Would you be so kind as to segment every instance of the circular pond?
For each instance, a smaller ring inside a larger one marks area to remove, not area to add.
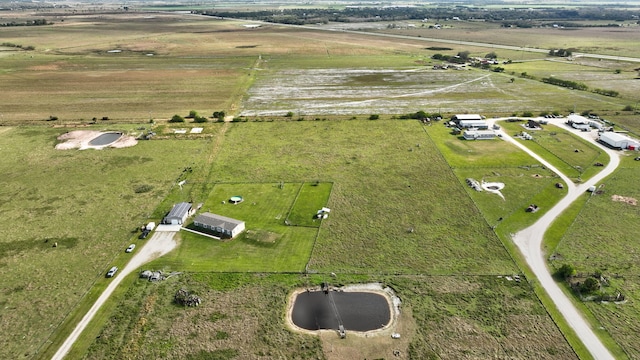
[[[89,143],[90,146],[103,146],[108,145],[118,140],[123,134],[118,132],[107,132],[109,133],[104,133],[90,140]]]
[[[338,330],[340,321],[346,330],[364,332],[383,328],[391,322],[391,312],[389,303],[386,297],[377,293],[369,292],[348,292],[330,291],[326,293],[322,291],[309,291],[299,293],[295,296],[290,320],[298,327],[307,330]]]

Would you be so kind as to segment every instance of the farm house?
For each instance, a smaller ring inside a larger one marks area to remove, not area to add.
[[[220,234],[224,237],[234,238],[245,229],[245,222],[227,217],[207,212],[197,215],[194,221],[194,225],[200,228],[207,229]]]
[[[640,142],[637,140],[628,137],[622,134],[613,132],[604,132],[600,134],[599,141],[613,148],[626,149],[634,150],[638,150],[640,146]]]
[[[175,204],[170,211],[164,218],[162,221],[163,224],[176,225],[182,225],[190,214],[192,207],[191,203],[181,202],[182,203]]]
[[[463,136],[465,140],[483,140],[492,139],[496,137],[496,135],[494,131],[490,130],[468,130],[464,131]]]

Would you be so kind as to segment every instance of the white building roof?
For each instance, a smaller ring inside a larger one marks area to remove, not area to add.
[[[567,116],[567,120],[574,123],[579,124],[588,124],[590,120],[580,115],[575,114],[571,114]]]
[[[625,141],[636,142],[635,140],[628,137],[622,134],[613,132],[604,132],[600,134],[600,139],[602,140],[606,140],[610,141],[615,142]]]
[[[481,115],[477,114],[457,114],[453,117],[458,120],[482,120],[482,119]]]

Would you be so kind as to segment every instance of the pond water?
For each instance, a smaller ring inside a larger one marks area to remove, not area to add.
[[[122,133],[116,132],[111,132],[109,133],[105,133],[98,136],[89,141],[89,145],[94,146],[101,146],[108,145],[114,142],[119,139],[122,135]]]
[[[340,292],[332,291],[327,294],[321,291],[300,292],[295,298],[291,316],[292,322],[298,327],[308,330],[314,330],[329,329],[338,330],[338,322],[337,311],[346,330],[355,331],[368,331],[382,328],[391,322],[391,316],[389,303],[383,295],[370,292]],[[332,297],[335,304],[335,310],[331,302]]]

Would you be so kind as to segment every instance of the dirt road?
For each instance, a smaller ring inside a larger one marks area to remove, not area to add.
[[[62,360],[70,350],[74,343],[100,308],[106,301],[124,278],[129,274],[148,262],[161,256],[173,250],[177,246],[174,236],[177,232],[174,228],[166,229],[174,231],[164,231],[160,226],[153,235],[144,245],[137,249],[128,264],[116,274],[108,286],[96,301],[92,307],[77,325],[73,331],[61,346],[52,358],[54,360]]]
[[[563,211],[591,186],[596,185],[604,178],[610,174],[618,167],[620,160],[618,152],[605,147],[594,141],[594,132],[573,131],[575,135],[579,136],[602,148],[610,156],[610,162],[603,170],[591,179],[579,185],[574,184],[571,180],[546,161],[506,134],[502,132],[503,139],[513,143],[560,176],[568,186],[568,194],[557,204],[545,214],[535,223],[529,227],[516,233],[513,237],[513,241],[518,247],[543,288],[554,302],[560,312],[594,358],[599,360],[614,359],[612,355],[595,334],[592,329],[552,277],[546,265],[546,256],[542,251],[542,243],[544,234],[556,218],[561,215]],[[567,128],[562,119],[554,119],[549,122],[560,127]]]

